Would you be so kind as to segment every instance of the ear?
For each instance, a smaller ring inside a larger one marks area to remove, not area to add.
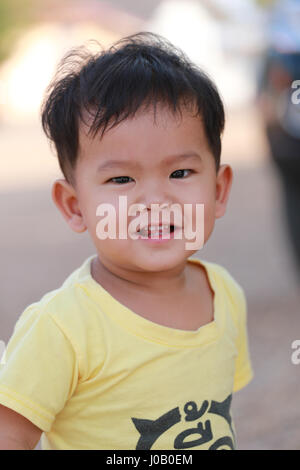
[[[232,169],[229,165],[225,164],[226,165],[221,165],[219,169],[217,174],[216,187],[216,202],[215,217],[218,218],[222,217],[225,214],[228,200],[232,184],[233,178],[233,173]]]
[[[72,230],[78,233],[84,232],[87,228],[84,222],[83,217],[80,210],[75,188],[69,183],[64,179],[59,179],[54,182],[52,188],[52,198],[55,204],[65,219]]]

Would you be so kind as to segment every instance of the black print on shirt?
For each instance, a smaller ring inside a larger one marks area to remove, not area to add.
[[[210,446],[209,450],[217,450],[223,446],[227,446],[232,449],[235,449],[234,434],[230,412],[230,408],[232,395],[229,395],[223,402],[219,402],[212,400],[210,404],[205,399],[198,410],[196,402],[192,401],[186,403],[183,410],[185,415],[184,420],[189,423],[202,418],[205,413],[218,415],[224,418],[228,424],[233,437],[233,439],[229,436],[225,436],[217,440]],[[155,420],[131,418],[140,436],[136,446],[136,450],[150,450],[155,441],[164,433],[173,426],[181,421],[182,417],[180,413],[179,407],[176,407],[166,413]],[[205,421],[198,421],[194,426],[189,428],[177,435],[174,441],[174,449],[184,449],[196,447],[213,440],[213,433],[210,419],[205,419]]]

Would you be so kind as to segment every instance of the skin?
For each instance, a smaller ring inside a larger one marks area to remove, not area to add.
[[[204,214],[204,244],[208,240],[213,230],[216,218],[224,216],[232,182],[232,171],[229,165],[222,165],[216,173],[214,158],[208,145],[201,120],[183,110],[181,119],[165,108],[160,108],[155,122],[151,111],[141,111],[133,119],[129,119],[105,133],[103,138],[90,139],[87,134],[88,128],[82,124],[80,130],[80,150],[72,184],[61,178],[54,182],[52,192],[53,200],[72,230],[78,233],[88,230],[93,241],[98,255],[91,268],[92,277],[118,300],[138,314],[156,323],[177,329],[194,330],[212,321],[214,317],[213,304],[213,291],[209,283],[205,269],[186,261],[195,252],[185,250],[186,239],[170,240],[162,244],[130,239],[99,240],[95,233],[98,220],[96,209],[99,204],[105,202],[114,205],[118,215],[118,195],[127,195],[129,205],[142,202],[149,210],[152,203],[167,204],[203,203],[205,207]],[[0,406],[0,449],[32,449],[36,446],[42,431],[24,417],[4,406]],[[98,171],[99,165],[114,159],[129,160],[137,166]],[[199,156],[193,159],[165,163],[164,159],[192,152]],[[108,180],[121,176],[130,176],[125,185]],[[192,169],[192,172],[176,172],[174,177],[175,170]],[[128,223],[134,218],[129,216]]]
[[[164,243],[150,243],[142,240],[122,239],[99,240],[95,231],[100,218],[96,216],[96,208],[101,203],[109,203],[113,205],[118,216],[118,199],[120,195],[127,196],[128,206],[142,202],[150,212],[151,204],[183,204],[204,204],[204,245],[212,233],[216,219],[222,217],[225,213],[232,182],[232,168],[224,163],[216,173],[215,161],[207,141],[201,119],[192,115],[189,110],[182,110],[182,116],[174,115],[168,108],[160,106],[154,120],[153,110],[140,110],[135,116],[106,131],[102,139],[89,137],[87,124],[80,124],[80,149],[71,185],[64,179],[55,180],[52,192],[53,200],[72,230],[78,233],[88,230],[98,255],[91,268],[92,277],[117,299],[137,313],[155,322],[176,328],[192,330],[213,320],[213,292],[204,269],[186,262],[195,251],[185,249],[186,239],[168,241]],[[114,160],[122,160],[123,166],[99,170],[99,166]],[[197,154],[192,158],[170,161],[176,156],[190,153]],[[110,180],[123,176],[127,177],[122,184],[120,179]],[[128,224],[135,218],[128,216]],[[124,160],[129,160],[131,165],[126,164]]]

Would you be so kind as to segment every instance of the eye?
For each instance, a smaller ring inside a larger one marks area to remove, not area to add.
[[[172,173],[171,176],[172,177],[176,179],[180,179],[185,178],[186,174],[184,177],[184,172],[188,172],[193,173],[193,170],[189,169],[180,169],[182,170],[177,170]]]
[[[127,180],[134,180],[130,177],[126,176],[122,176],[118,177],[114,177],[108,180],[107,182],[112,182],[118,184],[125,184],[131,182]]]

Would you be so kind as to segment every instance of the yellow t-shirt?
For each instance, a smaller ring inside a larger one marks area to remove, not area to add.
[[[6,348],[5,360],[0,369],[0,403],[23,415],[42,430],[42,449],[164,449],[229,449],[235,447],[234,427],[230,412],[231,394],[246,385],[252,376],[247,343],[245,298],[241,288],[225,269],[216,264],[192,258],[188,262],[200,263],[205,267],[214,293],[214,320],[195,331],[185,331],[162,326],[140,316],[116,300],[93,279],[90,272],[92,255],[68,277],[61,287],[43,296],[41,300],[28,306],[17,321],[13,334]]]

